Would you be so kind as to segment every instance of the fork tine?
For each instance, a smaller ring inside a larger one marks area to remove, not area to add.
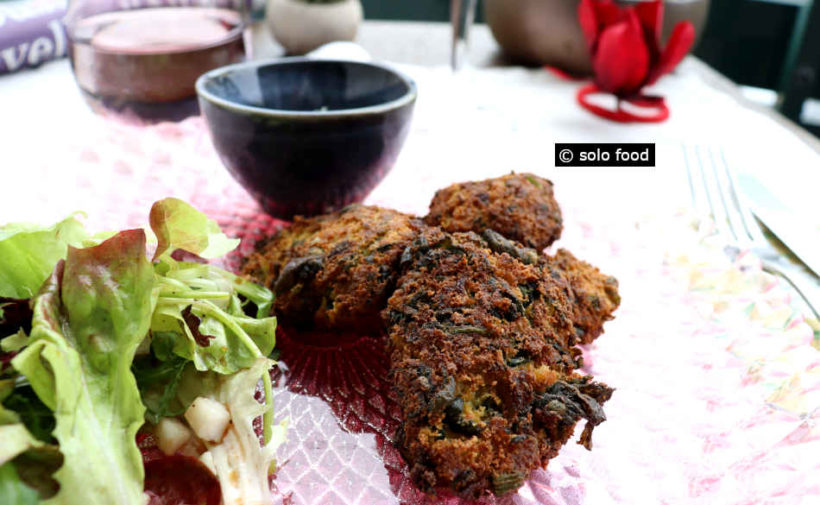
[[[738,213],[741,229],[750,242],[761,242],[764,238],[757,224],[748,207],[742,199],[738,191],[733,171],[730,168],[726,158],[724,149],[720,149],[720,160],[728,182],[729,195]]]
[[[687,147],[684,143],[681,147],[682,149],[683,159],[690,191],[690,195],[693,207],[696,211],[698,208],[697,200],[694,185],[694,181],[691,164],[689,159],[689,155]]]
[[[729,175],[725,164],[719,163],[716,159],[714,150],[709,147],[708,154],[709,158],[719,192],[720,203],[725,213],[727,224],[731,233],[738,245],[745,247],[750,246],[751,237],[747,235],[741,212],[741,207],[737,201]]]
[[[716,173],[711,163],[707,167],[704,160],[704,156],[700,147],[696,145],[695,150],[695,155],[698,166],[697,166],[700,177],[700,184],[695,183],[696,191],[699,186],[702,187],[712,220],[719,233],[725,236],[733,235],[731,229],[728,225],[728,218],[726,208],[721,201],[721,195],[719,182],[716,177]]]
[[[692,147],[688,147],[684,144],[682,147],[683,153],[683,159],[690,191],[691,203],[699,221],[698,225],[703,226],[713,219],[711,209],[707,198],[707,194],[703,184],[703,180],[699,170],[695,165],[697,154]]]
[[[684,165],[686,170],[693,207],[698,214],[701,226],[711,219],[718,231],[729,242],[723,250],[734,262],[742,248],[751,250],[760,258],[763,270],[779,277],[789,284],[804,302],[815,318],[820,319],[820,302],[811,300],[820,300],[817,281],[814,277],[809,284],[805,282],[804,275],[786,262],[773,251],[763,235],[744,200],[742,194],[738,192],[733,172],[729,166],[723,149],[719,149],[716,155],[712,148],[707,148],[708,168],[700,146],[691,147],[684,144],[682,148]]]

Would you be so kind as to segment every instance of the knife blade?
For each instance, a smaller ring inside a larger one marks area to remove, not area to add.
[[[738,174],[737,179],[739,186],[748,198],[752,212],[759,221],[764,224],[766,228],[816,276],[820,279],[820,231],[820,222],[813,222],[811,218],[820,218],[820,216],[801,216],[800,211],[779,198],[770,191],[754,176],[747,174]]]

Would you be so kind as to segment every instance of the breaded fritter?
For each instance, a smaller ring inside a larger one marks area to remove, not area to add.
[[[396,211],[372,206],[352,205],[334,213],[311,218],[296,218],[292,225],[281,230],[249,257],[242,271],[246,276],[272,289],[275,294],[274,310],[284,323],[297,327],[327,330],[354,330],[361,333],[383,330],[379,314],[396,283],[399,256],[424,226],[420,220]]]
[[[356,205],[325,216],[297,220],[266,243],[245,263],[244,274],[272,288],[276,295],[275,312],[287,325],[328,330],[352,330],[358,333],[387,331],[391,363],[391,378],[402,408],[402,422],[395,441],[409,466],[412,479],[425,493],[446,488],[465,498],[477,498],[487,493],[502,495],[518,489],[534,468],[545,467],[570,437],[581,418],[587,421],[579,442],[590,449],[592,429],[606,419],[601,406],[611,397],[613,389],[577,373],[583,353],[576,345],[596,339],[620,302],[617,281],[561,249],[553,257],[538,254],[561,235],[561,215],[549,181],[524,174],[452,186],[437,193],[425,222],[392,210]]]
[[[493,252],[474,232],[449,234],[435,228],[422,232],[401,257],[402,276],[382,315],[388,331],[392,379],[402,406],[403,421],[396,440],[416,484],[427,493],[445,487],[463,497],[476,498],[490,491],[499,496],[519,488],[533,469],[545,466],[572,434],[575,424],[583,418],[588,421],[580,442],[590,448],[592,428],[606,419],[600,406],[611,397],[611,388],[573,373],[577,356],[570,343],[574,336],[564,282],[545,275],[538,265],[528,264],[509,254]]]
[[[536,251],[504,237],[492,230],[486,230],[481,234],[489,248],[498,253],[506,253],[526,264],[538,263],[544,275],[561,282],[571,310],[571,318],[575,331],[575,337],[566,344],[571,347],[579,343],[589,344],[603,333],[603,326],[605,322],[614,318],[613,314],[620,304],[620,296],[618,290],[618,282],[616,278],[602,273],[597,267],[578,259],[565,249],[559,249],[554,256],[538,255]]]
[[[589,344],[603,332],[603,324],[611,319],[620,302],[617,279],[602,273],[595,267],[574,257],[568,250],[560,249],[554,257],[539,256],[533,248],[542,249],[550,245],[561,233],[561,211],[554,199],[551,182],[529,174],[519,174],[477,182],[457,184],[439,191],[432,201],[429,214],[424,220],[429,224],[439,224],[447,231],[471,231],[482,234],[495,252],[507,252],[527,263],[538,261],[544,266],[546,275],[562,279],[569,287],[567,294],[572,310],[572,320],[576,329],[578,343]],[[551,219],[538,218],[539,201],[543,205],[544,213],[557,216]]]
[[[481,181],[455,184],[438,191],[431,202],[429,214],[425,218],[425,222],[430,225],[441,226],[445,231],[456,232],[472,231],[480,233],[487,229],[492,229],[506,237],[538,250],[546,248],[560,237],[562,230],[562,217],[560,208],[554,197],[552,181],[524,172]]]
[[[603,326],[605,322],[614,318],[613,314],[620,304],[620,296],[618,290],[618,282],[616,278],[602,273],[599,269],[584,261],[578,259],[565,249],[559,249],[554,256],[543,256],[539,263],[544,269],[545,274],[565,282],[569,287],[568,297],[572,311],[572,319],[579,342],[585,344],[589,344],[603,332]]]

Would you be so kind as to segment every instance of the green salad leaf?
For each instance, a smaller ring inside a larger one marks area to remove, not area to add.
[[[14,379],[0,381],[0,389],[4,389],[7,383],[12,389],[0,405],[0,431],[6,425],[20,423],[32,437],[42,442],[49,443],[53,442],[52,432],[54,427],[54,414],[40,401],[29,385],[14,385]],[[2,459],[2,449],[0,449],[0,462]],[[1,399],[4,393],[0,393]],[[4,444],[0,440],[0,445]]]
[[[12,460],[19,455],[29,450],[41,447],[43,443],[34,438],[28,431],[22,423],[12,423],[0,425],[0,465]]]
[[[59,485],[53,477],[54,472],[63,464],[63,456],[57,447],[46,442],[52,442],[50,432],[53,427],[53,416],[26,384],[20,384],[17,376],[6,370],[6,375],[11,377],[0,380],[0,503],[39,503],[40,499],[50,498],[57,492]]]
[[[73,216],[49,228],[10,224],[0,229],[0,356],[0,499],[2,505],[40,503],[51,505],[144,505],[144,465],[134,437],[141,426],[154,431],[164,418],[175,418],[178,425],[197,396],[220,401],[230,413],[230,426],[220,443],[200,441],[194,447],[209,449],[203,457],[222,485],[223,503],[236,499],[245,503],[269,502],[268,476],[274,466],[273,451],[284,439],[285,425],[272,426],[271,355],[275,344],[276,319],[270,315],[274,295],[268,290],[212,265],[178,261],[170,254],[178,248],[209,260],[233,250],[239,242],[224,235],[214,221],[181,200],[170,198],[158,202],[151,208],[150,223],[158,244],[152,264],[146,257],[146,231],[138,230],[88,235]],[[263,417],[264,447],[253,430],[254,419]],[[257,402],[253,393],[261,380],[265,393],[265,404]]]
[[[22,423],[0,424],[0,503],[39,503],[41,499],[51,498],[58,492],[59,485],[52,475],[63,465],[63,456],[58,447],[45,444],[32,436]]]
[[[0,503],[7,505],[36,505],[40,503],[40,496],[38,492],[24,483],[20,477],[13,463],[10,461],[0,465]]]
[[[230,374],[251,366],[257,358],[268,356],[273,350],[275,340],[276,318],[266,316],[272,302],[272,294],[230,273],[212,266],[192,263],[178,263],[167,257],[164,261],[166,273],[157,277],[159,292],[156,309],[151,322],[152,346],[155,355],[161,359],[171,354],[192,361],[198,370]],[[257,317],[246,316],[245,311],[252,302]]]
[[[146,408],[146,417],[151,424],[156,424],[164,417],[176,417],[182,415],[189,405],[180,403],[177,397],[177,391],[181,378],[191,361],[171,355],[166,361],[162,361],[149,354],[137,358],[132,366],[132,370],[136,378],[141,395]]]
[[[19,416],[13,411],[6,408],[2,402],[8,398],[14,391],[14,379],[5,379],[0,381],[0,426],[17,423],[20,422]]]
[[[129,504],[142,505],[144,469],[135,438],[138,428],[143,424],[145,411],[131,367],[137,347],[147,334],[155,300],[153,268],[145,256],[146,237],[142,229],[121,232],[97,246],[84,249],[69,248],[66,260],[60,263],[34,300],[34,317],[28,346],[12,360],[13,366],[25,376],[39,397],[54,413],[56,424],[54,432],[65,462],[55,475],[61,489],[48,503],[56,505],[82,503],[86,505]]]
[[[10,224],[0,227],[0,264],[0,297],[23,299],[29,298],[35,294],[52,271],[58,260],[65,258],[68,245],[79,246],[87,237],[84,227],[76,217],[72,216],[50,227],[42,227],[29,224]]]
[[[58,492],[59,485],[52,475],[63,465],[63,456],[57,446],[45,444],[31,436],[21,423],[0,426],[0,466],[13,466],[14,472],[7,472],[4,478],[9,479],[9,486],[22,496],[26,496],[30,493],[21,491],[12,481],[19,479],[20,483],[34,491],[39,498],[43,499],[52,497]]]
[[[170,253],[175,249],[182,249],[206,259],[211,259],[221,257],[236,248],[239,243],[239,239],[230,239],[225,236],[216,222],[184,201],[174,198],[166,198],[154,203],[150,211],[149,222],[159,242],[154,257],[155,261],[166,252]]]
[[[8,336],[0,340],[0,352],[17,351],[24,347],[28,339],[28,338],[24,331],[18,329],[17,333]]]

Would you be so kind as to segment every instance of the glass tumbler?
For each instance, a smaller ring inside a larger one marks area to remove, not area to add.
[[[215,68],[245,60],[244,32],[247,25],[245,0],[70,0],[68,11],[64,20],[69,41],[69,53],[75,78],[85,99],[96,112],[142,122],[177,121],[199,113],[194,84],[200,75]]]

